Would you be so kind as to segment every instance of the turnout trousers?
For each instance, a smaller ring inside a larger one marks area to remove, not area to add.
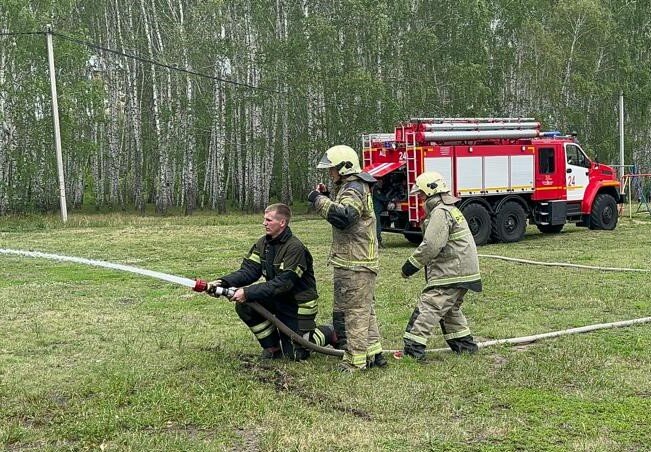
[[[377,354],[382,353],[381,340],[374,307],[374,297],[376,274],[370,271],[356,271],[334,267],[334,288],[333,325],[337,339],[336,348],[343,349],[344,353],[343,361],[359,368],[364,368],[368,359],[373,360]]]
[[[422,293],[410,319],[404,334],[405,352],[417,358],[423,357],[427,341],[434,334],[434,330],[438,323],[442,331],[443,336],[450,348],[457,353],[465,352],[476,352],[477,347],[473,340],[465,317],[461,308],[467,289],[462,288],[436,287],[427,289]]]
[[[302,346],[293,342],[290,337],[279,331],[275,325],[255,311],[245,303],[236,303],[235,308],[239,317],[249,328],[263,348],[280,347],[284,356],[296,360],[301,360],[309,357],[309,351]],[[311,342],[321,346],[325,345],[326,338],[323,332],[316,328],[315,320],[316,314],[299,315],[299,305],[294,302],[278,300],[266,300],[258,303],[273,314],[283,323],[291,329]]]

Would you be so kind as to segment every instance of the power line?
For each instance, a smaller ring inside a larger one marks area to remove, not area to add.
[[[75,38],[58,32],[52,32],[52,34],[80,45],[99,50],[134,59],[141,62],[151,64],[171,70],[178,71],[219,82],[252,89],[288,96],[290,93],[287,91],[280,91],[240,82],[211,75],[181,67],[164,63],[135,55],[130,54],[87,41],[79,38]],[[295,97],[299,97],[307,100],[311,100],[308,95],[299,92],[298,94],[294,94]],[[322,105],[326,106],[329,104],[324,102]]]
[[[177,71],[223,83],[229,84],[240,87],[269,92],[276,94],[289,95],[289,91],[280,91],[240,82],[211,75],[174,65],[163,63],[158,61],[106,47],[80,38],[76,38],[62,33],[52,31],[51,34],[79,45],[133,59],[141,62],[155,65],[170,70]],[[47,31],[41,32],[0,32],[0,36],[40,35],[47,35]],[[310,97],[302,93],[299,93],[294,96],[310,100]],[[327,102],[322,104],[327,107]]]
[[[0,32],[0,36],[13,36],[32,35],[43,35],[46,33],[44,32]]]
[[[52,32],[53,36],[57,36],[80,45],[129,58],[131,58],[144,63],[147,63],[171,70],[182,72],[189,74],[223,83],[231,84],[237,86],[280,94],[286,94],[288,93],[236,81],[215,76],[199,72],[174,65],[163,63],[136,55],[129,54],[97,44],[91,42],[76,38],[57,32]]]

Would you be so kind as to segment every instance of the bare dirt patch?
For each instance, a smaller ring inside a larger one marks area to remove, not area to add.
[[[259,382],[273,386],[276,391],[280,393],[288,393],[299,397],[309,404],[320,408],[321,409],[325,408],[329,411],[336,411],[348,414],[364,420],[372,420],[372,415],[366,411],[353,407],[347,406],[338,400],[334,400],[328,395],[304,388],[288,373],[281,368],[275,367],[273,363],[264,362],[250,355],[240,355],[241,366],[248,372],[245,373]]]

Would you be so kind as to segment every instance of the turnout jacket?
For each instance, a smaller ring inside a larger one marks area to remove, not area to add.
[[[433,196],[426,200],[425,207],[427,218],[422,225],[423,235],[423,241],[412,254],[403,267],[403,273],[407,276],[414,274],[422,267],[426,266],[426,286],[424,290],[434,287],[459,287],[468,289],[478,292],[482,289],[476,245],[466,220],[462,213],[457,207],[443,203],[440,196]]]
[[[342,178],[336,189],[335,200],[322,195],[316,197],[314,204],[316,211],[332,225],[333,239],[328,263],[336,267],[359,271],[370,271],[377,273],[379,267],[378,250],[378,244],[376,234],[376,219],[374,211],[373,200],[369,184],[357,175],[353,175]]]
[[[251,249],[242,262],[240,269],[221,278],[224,286],[235,287],[249,286],[244,288],[246,299],[252,301],[257,301],[274,299],[280,301],[295,302],[299,304],[299,314],[309,315],[317,312],[316,300],[318,297],[313,267],[313,259],[310,252],[298,238],[293,235],[288,226],[280,235],[273,239],[267,236],[261,237]],[[262,276],[266,280],[262,283],[251,285]]]

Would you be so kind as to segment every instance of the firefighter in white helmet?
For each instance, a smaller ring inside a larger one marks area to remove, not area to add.
[[[444,338],[451,349],[457,353],[469,352],[474,353],[478,348],[471,335],[466,319],[461,310],[464,296],[469,289],[479,293],[482,289],[476,245],[463,213],[454,204],[460,200],[451,195],[448,186],[440,173],[429,171],[418,176],[411,190],[410,194],[416,194],[424,201],[427,217],[422,226],[423,240],[402,267],[402,277],[407,278],[426,267],[426,285],[422,292],[404,333],[404,354],[420,360],[424,358],[426,346],[436,324],[440,325]]]
[[[361,170],[357,153],[349,146],[339,145],[328,149],[316,167],[328,170],[335,189],[334,200],[324,194],[325,186],[321,183],[307,198],[314,206],[317,212],[332,225],[333,238],[329,261],[334,266],[334,289],[333,324],[336,335],[336,347],[345,351],[340,370],[351,372],[369,367],[383,367],[388,364],[382,353],[381,341],[374,308],[375,282],[378,270],[378,244],[376,234],[376,222],[370,185],[376,182],[374,178]]]

